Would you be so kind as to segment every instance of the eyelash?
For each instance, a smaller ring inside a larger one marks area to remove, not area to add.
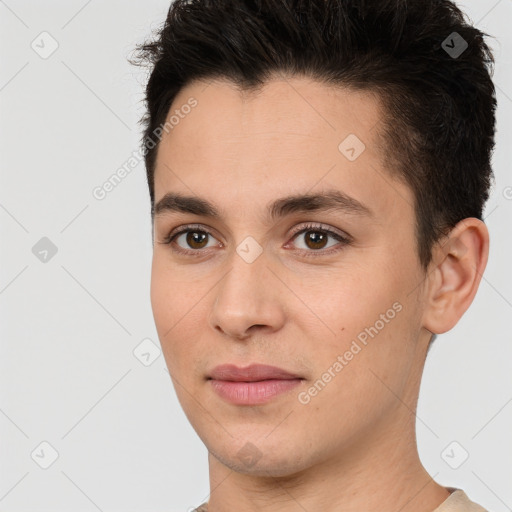
[[[292,234],[292,239],[296,238],[300,235],[310,231],[319,233],[330,236],[343,244],[337,249],[330,248],[327,250],[318,249],[318,250],[301,250],[306,257],[324,256],[336,253],[342,250],[346,246],[350,245],[352,242],[351,238],[347,236],[343,236],[338,233],[317,224],[306,224],[300,229],[296,231]],[[206,234],[213,237],[213,234],[199,225],[186,225],[176,232],[172,232],[164,238],[162,243],[168,245],[172,246],[175,239],[182,234],[190,232],[194,232]],[[178,253],[195,257],[202,256],[207,249],[188,250],[177,246],[171,249]]]

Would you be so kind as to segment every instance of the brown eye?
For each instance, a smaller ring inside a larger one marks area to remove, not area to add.
[[[300,249],[310,253],[314,252],[327,253],[331,251],[324,251],[323,249],[329,248],[338,244],[345,245],[349,244],[349,239],[344,237],[337,233],[327,229],[319,228],[315,226],[306,226],[306,227],[294,235],[294,245]],[[332,239],[332,243],[328,246],[330,237]],[[302,247],[298,242],[303,241]]]
[[[185,239],[186,243],[190,247],[194,249],[200,249],[204,248],[204,243],[209,235],[208,233],[200,231],[188,231],[184,234],[186,235]]]
[[[326,244],[328,239],[328,235],[322,232],[318,231],[308,231],[304,233],[305,235],[305,242],[308,247],[312,249],[320,249],[324,248]]]
[[[167,236],[164,239],[163,243],[171,246],[171,247],[175,252],[190,255],[200,255],[203,253],[203,249],[207,249],[211,247],[218,246],[219,244],[210,232],[197,226],[192,225],[188,225],[176,232],[172,232]]]

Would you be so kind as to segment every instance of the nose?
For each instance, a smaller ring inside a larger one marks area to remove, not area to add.
[[[264,251],[253,261],[246,259],[234,250],[233,255],[230,259],[227,271],[214,289],[214,298],[209,318],[211,327],[229,337],[239,339],[245,339],[258,331],[273,332],[281,328],[285,320],[285,308],[281,300],[283,296],[281,289],[283,285],[275,275],[276,270],[270,268],[268,259]]]

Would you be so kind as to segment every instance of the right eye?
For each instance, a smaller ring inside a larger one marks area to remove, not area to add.
[[[163,243],[171,246],[172,250],[184,254],[195,255],[202,250],[219,245],[214,243],[211,245],[205,245],[205,242],[208,243],[208,237],[211,237],[215,240],[212,234],[208,231],[201,227],[195,226],[184,226],[177,231],[173,231],[165,238]]]

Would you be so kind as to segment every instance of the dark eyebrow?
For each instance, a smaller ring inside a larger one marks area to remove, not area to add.
[[[352,197],[338,190],[331,190],[318,194],[302,194],[288,196],[275,200],[268,205],[268,216],[271,221],[295,213],[326,211],[340,211],[350,214],[374,218],[375,214],[371,209]],[[152,217],[168,212],[176,212],[187,213],[224,220],[220,211],[211,203],[203,198],[173,193],[168,193],[152,208]]]

